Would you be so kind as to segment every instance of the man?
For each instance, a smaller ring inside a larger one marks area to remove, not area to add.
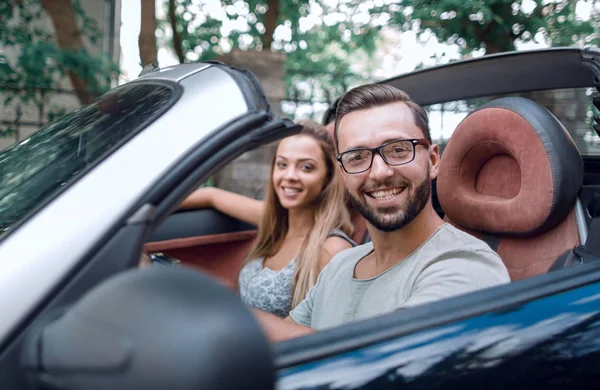
[[[509,275],[499,256],[482,241],[445,223],[433,209],[431,197],[431,181],[437,177],[440,159],[438,146],[431,142],[426,112],[403,92],[388,85],[365,85],[352,90],[343,96],[337,107],[334,136],[339,153],[338,160],[352,205],[365,217],[372,242],[338,253],[323,270],[316,285],[284,321],[257,311],[256,315],[271,339],[280,340],[339,325],[351,321],[365,318],[509,282]]]

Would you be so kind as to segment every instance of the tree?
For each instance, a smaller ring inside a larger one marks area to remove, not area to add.
[[[97,44],[102,34],[95,20],[87,17],[78,0],[2,0],[0,4],[0,48],[17,55],[9,56],[0,51],[0,88],[3,97],[2,102],[5,106],[16,100],[24,104],[33,103],[39,105],[46,101],[48,92],[59,89],[62,80],[66,77],[70,79],[75,93],[80,103],[85,104],[107,90],[118,72],[118,66],[110,61],[105,55],[91,55],[83,41],[88,41],[93,45]],[[45,24],[49,17],[55,32]]]
[[[41,0],[42,5],[52,20],[55,31],[58,48],[65,53],[85,53],[83,43],[82,32],[77,23],[75,11],[70,0]],[[89,78],[82,77],[73,69],[66,69],[76,94],[81,104],[89,103],[93,98],[93,92],[89,90]]]
[[[385,17],[372,17],[361,0],[345,0],[334,6],[329,1],[319,0],[253,0],[225,2],[216,1],[174,0],[164,0],[165,14],[169,16],[158,24],[181,62],[190,61],[211,60],[235,48],[259,53],[265,50],[271,50],[287,53],[286,73],[286,85],[292,95],[296,84],[307,82],[322,95],[336,97],[351,84],[364,77],[349,66],[358,59],[367,58],[375,51],[378,40],[378,32],[386,21]]]
[[[464,55],[482,49],[488,54],[515,50],[515,42],[519,40],[525,42],[535,40],[545,40],[547,44],[560,45],[572,45],[578,43],[600,43],[598,32],[600,28],[600,11],[592,9],[589,20],[581,20],[576,17],[576,9],[579,3],[589,2],[581,0],[530,0],[526,1],[498,0],[480,1],[476,0],[397,0],[380,7],[373,7],[371,12],[375,15],[389,15],[393,24],[404,30],[415,29],[420,33],[433,32],[442,42],[459,45]]]
[[[185,63],[185,53],[183,53],[181,36],[178,27],[178,19],[176,9],[176,0],[168,0],[168,16],[172,34],[173,47],[180,63]]]
[[[414,29],[420,34],[431,32],[442,42],[459,45],[464,56],[478,50],[490,54],[515,50],[516,41],[526,42],[533,41],[555,46],[565,46],[590,44],[600,45],[600,2],[596,0],[489,0],[485,1],[473,0],[396,0],[371,9],[372,15],[389,15],[393,25],[403,29]],[[569,130],[582,153],[588,149],[584,137],[590,131],[593,112],[591,101],[584,90],[573,91],[551,91],[544,96],[534,93],[523,93],[522,96],[535,100],[547,107]],[[577,6],[588,6],[588,17],[577,17]],[[561,95],[565,93],[571,94],[567,100]],[[574,119],[573,112],[578,112]]]
[[[321,94],[337,96],[352,84],[360,82],[361,76],[351,64],[365,63],[375,51],[382,25],[395,26],[399,31],[415,31],[419,34],[432,33],[442,42],[459,45],[464,56],[480,49],[489,54],[514,50],[516,41],[544,40],[553,45],[568,45],[576,43],[598,43],[600,26],[597,9],[589,20],[577,20],[575,9],[582,0],[491,0],[487,1],[475,0],[340,0],[336,2],[320,0],[265,0],[225,1],[165,0],[169,23],[160,23],[164,34],[173,31],[168,40],[182,62],[212,59],[234,48],[259,51],[271,49],[288,53],[286,83],[289,91],[296,92],[294,88],[308,80]]]
[[[157,22],[155,12],[155,0],[141,0],[141,22],[139,40],[139,53],[142,67],[151,64],[157,64],[157,47],[156,36]]]

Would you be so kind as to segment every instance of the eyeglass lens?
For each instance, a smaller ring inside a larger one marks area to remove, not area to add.
[[[407,163],[412,160],[414,152],[414,147],[412,142],[408,141],[398,141],[386,145],[380,149],[380,152],[386,162],[391,165],[399,165]],[[361,149],[359,150],[347,152],[342,155],[342,163],[345,169],[349,172],[360,172],[368,169],[372,163],[373,153],[370,149]]]

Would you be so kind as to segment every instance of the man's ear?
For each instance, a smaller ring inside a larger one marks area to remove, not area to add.
[[[439,167],[441,159],[439,152],[439,146],[436,144],[432,144],[429,148],[429,152],[430,174],[430,180],[437,178],[439,171]]]

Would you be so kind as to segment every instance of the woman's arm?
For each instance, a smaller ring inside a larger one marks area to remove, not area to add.
[[[263,201],[256,200],[248,197],[213,187],[204,187],[195,191],[184,200],[178,208],[183,209],[208,208],[213,208],[232,217],[251,224],[255,226],[259,225],[262,219],[264,207]]]

